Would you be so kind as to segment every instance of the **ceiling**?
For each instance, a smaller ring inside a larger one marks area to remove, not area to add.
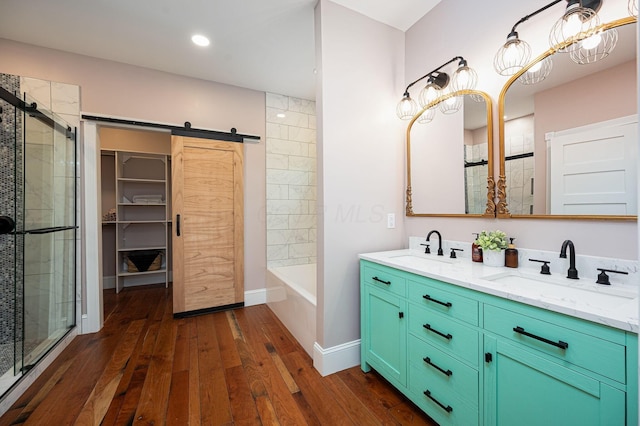
[[[316,0],[57,0],[0,0],[0,37],[26,43],[237,86],[307,99],[315,99],[314,9]],[[332,0],[337,3],[401,30],[405,31],[441,0]],[[189,38],[197,32],[211,39],[211,45],[205,48],[194,46]]]

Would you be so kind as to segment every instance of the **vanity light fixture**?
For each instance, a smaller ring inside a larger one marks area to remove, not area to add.
[[[544,80],[550,73],[553,67],[553,63],[550,57],[547,57],[532,66],[518,78],[519,82],[525,85],[529,85],[536,84]]]
[[[506,43],[498,49],[494,58],[494,69],[501,75],[508,76],[513,75],[529,63],[531,54],[531,49],[529,45],[526,41],[520,39],[516,29],[518,25],[563,0],[555,0],[530,14],[520,19],[512,28],[511,32],[508,34]]]
[[[419,104],[423,108],[442,96],[443,90],[449,86],[452,91],[463,90],[474,90],[477,83],[477,75],[475,71],[467,65],[467,61],[462,56],[457,56],[449,61],[411,83],[406,87],[403,97],[397,106],[396,111],[397,116],[401,119],[406,120],[413,118],[418,111],[418,104],[410,96],[409,89],[421,80],[427,79],[427,83],[419,95]],[[435,113],[434,107],[424,112],[418,120],[421,123],[426,123],[432,120]],[[445,72],[440,69],[458,60],[458,67],[454,73],[452,78]],[[460,99],[459,104],[463,103]]]
[[[599,17],[597,13],[602,4],[602,0],[567,0],[568,4],[564,14],[556,23],[550,32],[550,46],[560,52],[568,52],[572,60],[580,65],[595,62],[606,57],[616,46],[618,37],[617,30],[613,29],[602,31]]]

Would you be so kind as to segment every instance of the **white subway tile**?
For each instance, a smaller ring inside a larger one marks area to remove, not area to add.
[[[51,110],[57,114],[79,114],[80,108],[80,103],[79,86],[64,83],[52,82],[51,85]]]
[[[307,100],[298,98],[290,97],[289,100],[289,110],[306,114],[312,115],[316,115],[316,106],[314,101]]]
[[[300,142],[294,141],[275,139],[269,139],[268,144],[267,152],[275,154],[280,154],[302,156],[308,156],[309,148],[309,144]]]
[[[316,190],[315,186],[309,186],[289,185],[288,199],[293,200],[309,200],[316,201]]]
[[[288,109],[289,100],[288,96],[271,93],[266,93],[266,106],[269,107],[277,108],[284,111]]]
[[[267,245],[267,261],[289,259],[289,245]]]
[[[268,183],[266,187],[266,196],[268,200],[285,200],[289,199],[289,190],[288,185],[276,184],[270,184]]]
[[[316,159],[307,157],[289,156],[289,162],[288,166],[289,170],[293,170],[315,172],[316,170],[316,163],[317,163]]]
[[[281,139],[285,139],[285,140],[289,138],[289,126],[283,124],[271,123],[266,123],[266,139],[272,138]],[[268,143],[267,146],[268,149]]]
[[[274,154],[267,151],[266,158],[266,169],[272,169],[289,170],[289,156],[284,154]]]
[[[316,143],[316,130],[307,128],[296,127],[290,126],[289,129],[289,139],[295,141],[303,142],[308,143]]]
[[[267,230],[284,229],[288,229],[289,225],[289,214],[267,214],[266,219],[266,226]]]
[[[299,200],[267,200],[267,214],[308,214],[308,202]]]
[[[267,178],[267,182],[271,184],[286,184],[301,185],[305,185],[309,184],[309,172],[300,171],[282,170],[266,169]]]
[[[277,230],[267,231],[267,240],[270,245],[286,244],[299,243],[309,243],[309,233],[307,229],[297,229],[295,230]]]
[[[288,225],[289,229],[317,229],[317,216],[314,214],[309,214],[307,215],[290,215],[288,221]]]

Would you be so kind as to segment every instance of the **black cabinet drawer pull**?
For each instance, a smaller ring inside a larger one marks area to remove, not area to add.
[[[385,281],[380,279],[376,276],[375,275],[372,279],[375,281],[388,285],[392,284],[391,283],[390,281]]]
[[[555,342],[545,338],[536,335],[525,331],[522,327],[517,326],[512,330],[518,333],[532,338],[562,349],[567,349],[569,345],[566,342],[562,341]]]
[[[177,214],[176,217],[176,235],[179,236],[181,235],[180,226],[180,214]]]
[[[431,327],[430,324],[424,324],[423,327],[428,330],[437,334],[449,340],[453,339],[451,334],[445,334]]]
[[[431,397],[431,393],[429,390],[425,390],[424,393],[425,397],[426,396],[434,402],[444,410],[450,413],[454,410],[453,409],[452,407],[448,405],[446,406],[432,396]]]
[[[449,302],[443,302],[438,300],[431,297],[427,294],[426,294],[422,296],[425,299],[447,307],[451,307],[453,303]]]
[[[442,373],[447,376],[451,376],[452,375],[452,371],[450,370],[445,370],[437,365],[433,363],[429,357],[426,357],[422,359],[424,362],[433,367]]]

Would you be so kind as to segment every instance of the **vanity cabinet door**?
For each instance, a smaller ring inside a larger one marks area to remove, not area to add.
[[[362,371],[369,371],[369,366],[373,368],[395,385],[404,387],[406,383],[407,354],[406,331],[406,301],[394,294],[371,285],[363,285],[362,313]]]
[[[556,425],[605,425],[610,426],[625,425],[625,393],[602,382],[538,355],[535,351],[513,344],[506,340],[485,335],[485,425],[539,425],[543,426]]]

